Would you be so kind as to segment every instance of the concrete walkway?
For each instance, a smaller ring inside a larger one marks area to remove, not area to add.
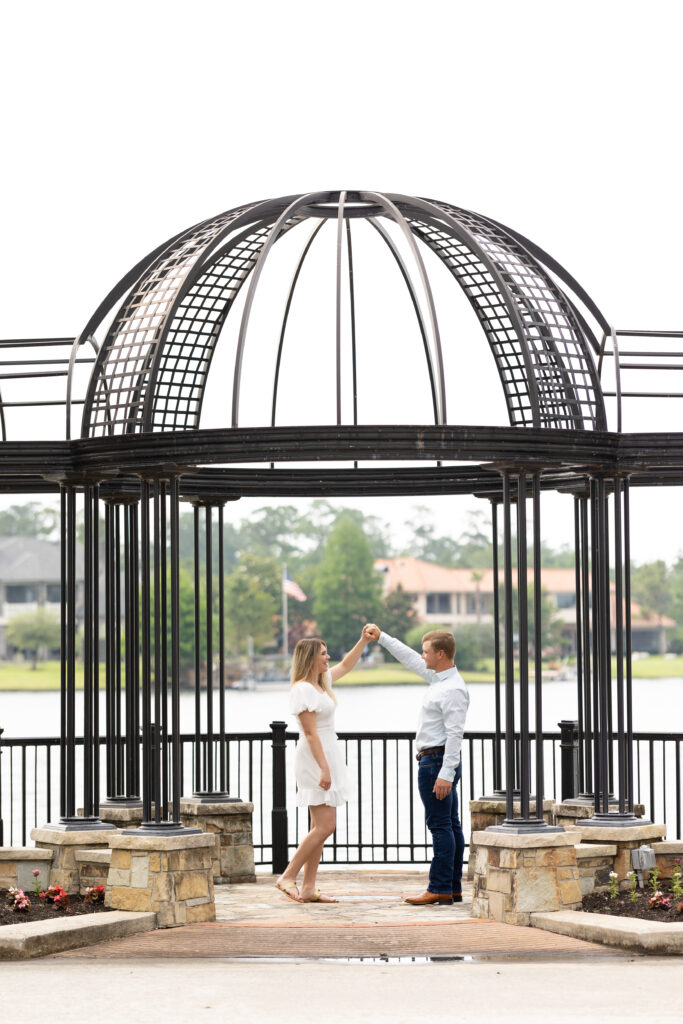
[[[376,871],[321,872],[321,888],[341,900],[335,905],[294,904],[276,891],[271,878],[261,876],[257,885],[217,888],[217,923],[148,933],[38,960],[0,964],[3,1024],[43,1024],[48,1004],[50,1024],[106,1023],[130,1019],[171,1024],[183,1021],[270,1020],[287,1024],[319,1016],[328,1024],[371,1021],[416,1024],[437,1015],[446,1020],[466,1017],[485,1024],[495,1021],[572,1021],[593,1022],[644,1020],[654,1022],[680,1020],[680,960],[640,957],[532,928],[516,928],[470,919],[468,901],[449,907],[412,908],[400,902],[400,892],[419,893],[425,886],[425,874]]]

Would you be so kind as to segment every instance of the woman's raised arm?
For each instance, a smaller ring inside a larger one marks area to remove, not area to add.
[[[335,682],[349,672],[357,663],[362,653],[369,642],[369,638],[362,635],[355,646],[343,657],[341,661],[330,670],[332,682]]]

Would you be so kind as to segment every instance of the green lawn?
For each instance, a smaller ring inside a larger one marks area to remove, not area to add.
[[[60,686],[60,667],[58,662],[39,662],[37,670],[32,670],[30,664],[13,662],[0,665],[0,691],[41,691],[58,690]],[[387,664],[369,668],[361,668],[353,671],[339,681],[338,686],[357,685],[406,684],[420,684],[423,680],[398,664]],[[669,657],[653,656],[633,660],[633,677],[638,678],[652,679],[668,677],[683,677],[683,656]],[[468,683],[492,682],[494,678],[493,669],[491,665],[486,671],[463,671],[463,676]],[[83,667],[79,663],[76,667],[76,688],[83,689]],[[100,686],[104,687],[104,666],[100,668]],[[612,671],[614,677],[616,673],[616,663],[613,658]]]

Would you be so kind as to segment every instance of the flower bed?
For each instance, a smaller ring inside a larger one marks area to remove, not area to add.
[[[670,883],[661,882],[659,869],[650,870],[647,887],[640,889],[635,871],[629,872],[629,890],[619,891],[616,872],[610,873],[609,892],[591,893],[583,898],[582,905],[584,911],[606,915],[634,917],[643,920],[683,924],[683,880],[680,860],[676,859]]]
[[[105,889],[101,886],[93,887],[84,895],[68,895],[60,886],[50,886],[42,892],[37,885],[36,891],[32,893],[19,889],[0,889],[0,926],[11,925],[99,912],[105,910],[103,897]]]

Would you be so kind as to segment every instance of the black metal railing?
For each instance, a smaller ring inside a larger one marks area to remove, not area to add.
[[[335,834],[324,849],[323,863],[424,863],[429,860],[431,847],[416,783],[413,732],[343,732],[338,735],[344,745],[355,792],[352,800],[339,810]],[[298,734],[287,731],[285,723],[273,723],[269,732],[226,734],[225,758],[228,793],[254,803],[253,827],[255,860],[258,865],[273,865],[277,870],[289,857],[308,827],[307,808],[297,807],[292,758]],[[59,738],[3,738],[0,734],[0,845],[27,845],[31,829],[59,817]],[[646,818],[668,825],[668,838],[682,838],[681,755],[683,733],[635,733],[634,738],[634,799],[645,806]],[[469,732],[464,741],[462,778],[459,789],[461,815],[467,843],[470,831],[469,801],[494,791],[493,756],[495,732]],[[558,731],[542,734],[546,797],[559,800],[574,789],[575,761]],[[184,792],[189,796],[196,790],[195,764],[219,763],[221,753],[216,739],[209,750],[204,739],[198,759],[194,734],[181,734],[181,774]],[[77,739],[76,774],[83,772],[83,739]],[[100,741],[100,761],[104,765],[104,739]]]

